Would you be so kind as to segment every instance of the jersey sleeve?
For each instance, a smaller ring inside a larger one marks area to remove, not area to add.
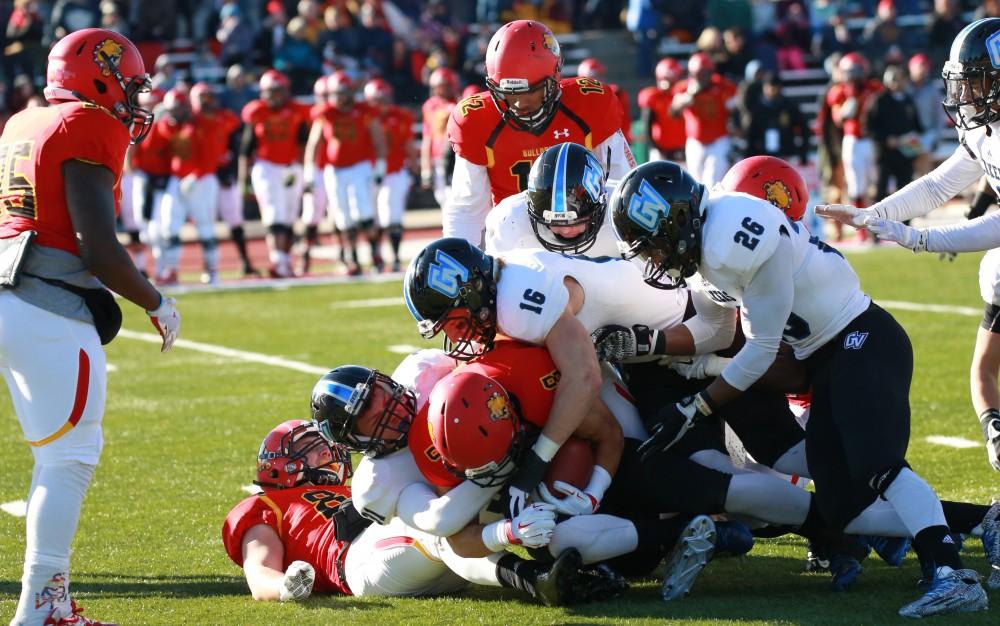
[[[64,118],[64,125],[59,134],[62,143],[69,158],[105,166],[119,177],[124,166],[125,154],[129,146],[130,138],[127,127],[105,110],[89,105],[83,105],[68,109]]]
[[[650,108],[654,97],[657,91],[656,86],[651,86],[645,88],[640,91],[637,97],[637,101],[639,108]]]
[[[484,249],[487,254],[495,255],[517,249],[531,247],[538,247],[539,243],[535,238],[534,233],[531,228],[525,204],[525,195],[523,192],[503,199],[487,216],[486,223],[485,244]]]
[[[257,496],[252,496],[245,499],[232,509],[226,518],[222,528],[222,536],[224,548],[233,562],[242,567],[243,562],[242,539],[247,530],[256,525],[264,524],[278,530],[278,519],[276,513]]]
[[[353,504],[361,515],[380,524],[385,524],[396,515],[396,508],[400,494],[407,485],[420,480],[420,475],[413,463],[411,453],[404,449],[376,459],[366,457],[361,460],[354,472],[351,484]]]
[[[473,163],[460,156],[456,156],[452,184],[452,192],[449,200],[442,210],[442,233],[444,237],[461,237],[478,247],[482,242],[485,219],[492,206],[490,182],[486,166]]]
[[[576,77],[562,80],[561,85],[563,90],[562,105],[584,120],[589,128],[594,145],[604,142],[614,134],[620,131],[623,114],[621,104],[610,85],[602,83],[593,79]]]
[[[711,208],[719,219],[713,223],[707,244],[703,243],[703,263],[714,270],[736,278],[737,284],[744,285],[752,277],[763,262],[769,258],[776,248],[780,239],[782,227],[787,229],[787,220],[782,213],[765,201],[744,194],[724,192],[711,197]]]
[[[487,96],[483,94],[476,94],[459,102],[452,111],[447,126],[447,135],[457,155],[476,165],[487,166],[486,144],[488,137],[498,121],[493,104],[487,101]]]
[[[244,123],[253,125],[257,121],[263,102],[258,100],[254,100],[246,104],[242,110],[241,117]]]
[[[569,301],[569,293],[562,281],[563,274],[546,276],[547,280],[539,280],[540,273],[507,266],[502,272],[507,272],[513,269],[521,269],[518,273],[512,272],[509,276],[510,280],[505,280],[502,273],[497,296],[498,317],[497,322],[499,331],[506,336],[531,344],[541,345],[566,308]]]
[[[424,349],[407,356],[396,368],[390,378],[412,390],[416,396],[418,410],[425,404],[435,384],[458,366],[458,362],[440,349]]]

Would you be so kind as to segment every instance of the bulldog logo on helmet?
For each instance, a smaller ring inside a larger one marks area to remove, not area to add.
[[[764,183],[764,188],[766,200],[778,208],[784,211],[790,207],[792,202],[791,193],[787,186],[781,180],[777,180]]]
[[[93,54],[94,61],[100,68],[103,76],[112,76],[112,64],[115,68],[120,64],[123,53],[123,45],[110,38],[106,38],[95,46]]]
[[[560,48],[558,43],[553,35],[549,33],[545,33],[543,36],[543,46],[555,55],[558,56],[560,55]]]
[[[508,420],[512,419],[508,401],[499,391],[495,391],[486,402],[489,412],[490,421],[497,422],[503,420]]]

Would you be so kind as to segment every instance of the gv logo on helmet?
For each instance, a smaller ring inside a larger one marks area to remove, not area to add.
[[[989,57],[991,63],[994,68],[1000,68],[1000,31],[997,31],[987,37],[985,44]]]
[[[592,155],[588,154],[587,162],[582,179],[582,184],[585,189],[592,200],[596,202],[600,201],[601,195],[601,190],[604,181],[604,177],[600,166]]]
[[[123,52],[123,48],[121,44],[110,38],[106,38],[95,46],[93,54],[94,61],[100,68],[103,76],[111,76],[112,72],[111,64],[117,67],[120,63]]]
[[[787,210],[791,205],[791,194],[787,186],[781,180],[767,182],[763,185],[766,200],[783,211]]]
[[[627,212],[628,217],[634,222],[651,233],[655,232],[660,216],[666,214],[668,210],[668,204],[649,182],[643,178],[640,183],[638,192],[634,194],[629,201]]]
[[[450,298],[458,297],[460,284],[468,281],[469,269],[442,250],[436,250],[435,262],[431,263],[428,274],[427,285],[432,289]]]

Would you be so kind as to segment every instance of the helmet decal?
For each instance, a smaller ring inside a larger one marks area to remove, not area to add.
[[[491,421],[496,422],[503,420],[511,420],[512,416],[509,404],[505,395],[499,391],[495,391],[486,402],[489,413],[489,417]]]
[[[555,215],[550,215],[550,219],[575,219],[575,212],[572,217],[566,215],[566,166],[569,144],[562,144],[559,149],[555,166],[554,182],[552,196],[552,213]]]
[[[602,189],[605,177],[602,169],[596,158],[588,154],[587,163],[582,181],[584,187],[594,202],[600,202],[602,195]]]
[[[542,38],[543,46],[555,55],[558,56],[560,55],[560,47],[557,41],[554,36],[550,33],[545,33]]]
[[[468,281],[469,275],[469,269],[464,266],[451,256],[442,250],[436,250],[435,262],[431,263],[428,274],[427,283],[428,287],[448,297],[458,297],[460,285]]]
[[[659,218],[667,211],[668,205],[666,201],[647,180],[643,179],[636,194],[630,199],[627,211],[628,217],[634,222],[651,233],[655,233]]]
[[[346,406],[346,410],[352,414],[357,414],[361,403],[359,400],[364,400],[363,386],[352,387],[335,381],[320,379],[314,387],[313,391],[313,395],[324,392],[341,400]]]
[[[988,36],[985,43],[988,55],[991,63],[994,68],[1000,69],[1000,31],[997,31]]]
[[[115,68],[120,65],[121,58],[123,54],[123,45],[110,38],[106,38],[96,45],[93,52],[93,57],[96,64],[100,67],[102,76],[111,77]]]
[[[765,182],[763,186],[766,200],[784,212],[792,205],[791,192],[783,181],[777,180]]]

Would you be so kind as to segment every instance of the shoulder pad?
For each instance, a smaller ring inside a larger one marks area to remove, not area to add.
[[[245,123],[252,124],[256,123],[260,112],[266,105],[263,101],[258,99],[259,100],[253,100],[246,104],[243,109],[241,115],[242,118]]]
[[[485,146],[489,136],[501,121],[500,115],[487,92],[482,92],[469,97],[459,102],[452,111],[448,122],[447,131],[448,138],[457,154],[473,164],[486,165],[487,161]]]
[[[703,231],[702,250],[703,263],[710,272],[720,272],[740,279],[752,276],[763,262],[770,257],[778,245],[782,228],[788,229],[788,221],[784,214],[767,202],[746,194],[725,192],[716,192],[710,197],[709,214]]]
[[[594,145],[601,143],[620,129],[620,123],[623,115],[620,102],[609,85],[593,79],[581,77],[563,79],[560,83],[562,90],[562,105],[585,120],[590,127]]]
[[[639,107],[644,108],[649,107],[651,102],[658,90],[654,85],[643,89],[637,94],[637,102]]]
[[[417,397],[418,410],[426,402],[432,389],[437,382],[457,367],[458,362],[440,349],[423,349],[406,357],[396,368],[391,375],[392,379],[412,390]]]

